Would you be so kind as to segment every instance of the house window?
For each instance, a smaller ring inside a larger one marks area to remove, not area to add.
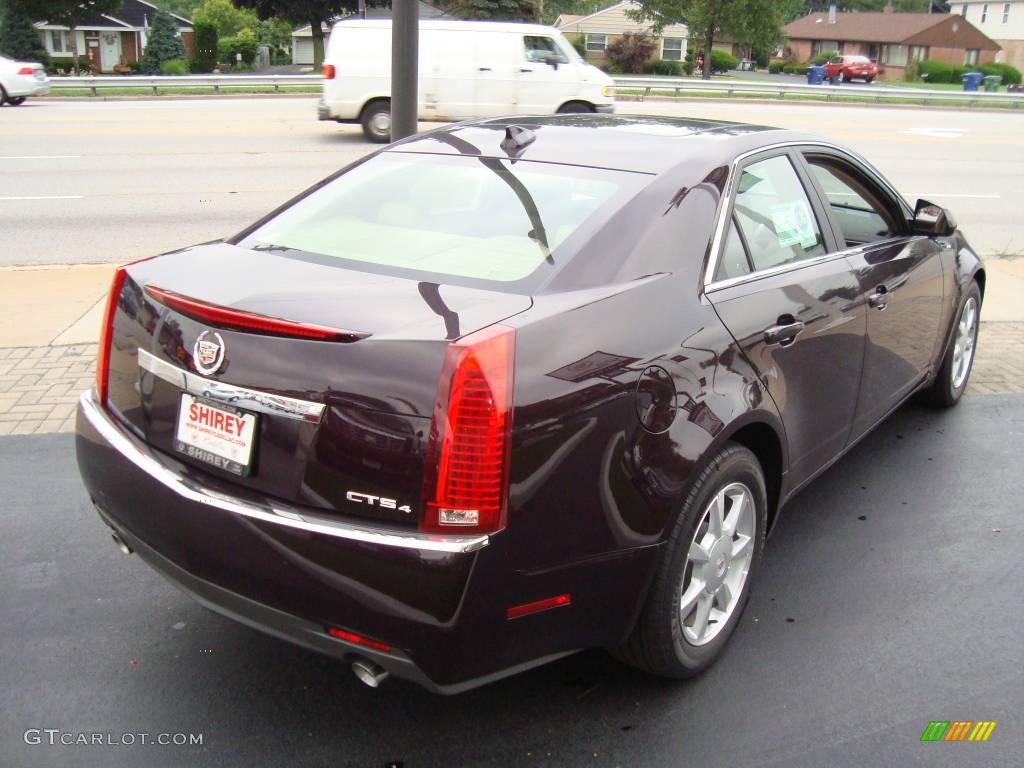
[[[55,53],[60,53],[65,52],[68,48],[66,37],[67,33],[59,30],[50,30],[50,50]]]
[[[823,53],[830,53],[839,51],[840,47],[840,42],[833,40],[817,40],[813,42],[812,51],[813,57]]]
[[[607,45],[607,35],[603,34],[586,34],[586,50],[589,52],[603,53],[606,49]]]
[[[882,48],[881,60],[883,64],[898,67],[905,67],[908,60],[908,51],[907,46],[901,45],[884,45]]]
[[[1008,23],[1009,14],[1010,12],[1010,3],[1004,3],[1003,10],[1002,19],[1002,23],[1004,24]]]
[[[978,59],[979,49],[967,49],[965,52],[964,64],[970,66],[977,65]]]
[[[683,38],[662,38],[661,55],[661,60],[676,61],[681,61],[683,58]]]
[[[909,54],[909,60],[912,61],[918,62],[928,58],[929,50],[928,46],[911,46]]]
[[[987,18],[988,6],[987,3],[982,5],[981,23],[985,23]]]

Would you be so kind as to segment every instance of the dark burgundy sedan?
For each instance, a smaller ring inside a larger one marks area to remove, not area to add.
[[[200,245],[127,266],[116,273],[100,346],[96,389],[81,396],[76,451],[87,492],[117,541],[209,608],[287,640],[345,659],[372,686],[390,673],[445,693],[457,692],[588,647],[605,647],[637,667],[674,678],[698,673],[714,661],[736,627],[757,574],[767,533],[786,502],[915,392],[952,406],[964,392],[971,366],[986,275],[947,211],[921,200],[914,211],[864,159],[820,137],[747,125],[657,118],[562,115],[453,125],[394,144],[346,168],[227,241]]]

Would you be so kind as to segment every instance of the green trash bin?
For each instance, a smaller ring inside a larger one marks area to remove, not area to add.
[[[984,77],[984,90],[987,92],[997,92],[1002,81],[1001,75],[989,75]]]

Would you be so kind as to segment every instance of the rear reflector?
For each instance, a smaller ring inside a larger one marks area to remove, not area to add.
[[[513,619],[559,607],[571,605],[571,596],[568,592],[557,596],[517,606],[511,607],[506,610],[506,615],[507,619]]]
[[[96,375],[96,387],[98,399],[101,406],[105,406],[107,402],[109,375],[110,354],[112,341],[113,323],[121,291],[125,280],[126,272],[124,267],[119,267],[114,273],[104,312],[98,345]]]
[[[333,627],[327,627],[327,633],[333,637],[351,643],[383,652],[390,653],[391,648],[388,644],[368,638],[358,634]]]
[[[515,330],[496,324],[448,346],[436,399],[424,471],[424,495],[419,528],[426,532],[469,533],[494,532],[504,527],[508,479],[515,338]]]
[[[21,67],[18,71],[18,75],[33,75],[35,71],[33,67]]]
[[[261,315],[218,305],[210,304],[150,285],[144,289],[148,295],[167,306],[192,319],[225,329],[260,333],[265,335],[325,341],[354,341],[367,337],[367,333],[343,330]]]
[[[335,66],[331,64],[327,64],[323,66],[323,79],[330,80],[335,78],[336,70]]]

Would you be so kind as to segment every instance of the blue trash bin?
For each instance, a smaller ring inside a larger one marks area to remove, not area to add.
[[[984,74],[980,72],[969,72],[962,75],[963,91],[979,91],[982,81],[983,83]]]
[[[825,75],[825,67],[821,65],[812,65],[807,68],[807,85],[820,85],[824,83]]]

